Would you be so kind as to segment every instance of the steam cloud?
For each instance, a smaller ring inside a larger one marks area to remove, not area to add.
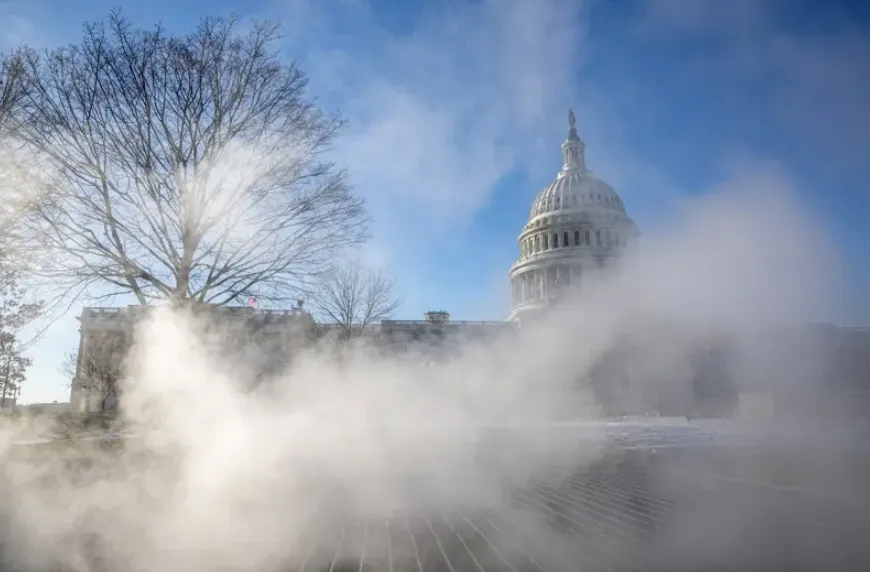
[[[688,376],[685,355],[690,343],[711,334],[728,333],[752,350],[738,354],[742,377],[768,379],[773,364],[779,378],[797,377],[789,361],[764,362],[764,330],[771,325],[802,323],[826,311],[833,289],[832,248],[796,203],[787,180],[775,171],[756,171],[734,179],[712,193],[686,203],[681,220],[659,236],[649,236],[614,269],[585,283],[583,289],[541,322],[489,342],[464,344],[443,359],[432,361],[421,355],[387,355],[362,345],[340,358],[321,348],[309,349],[263,390],[249,391],[253,360],[221,357],[221,341],[203,335],[196,319],[161,307],[139,328],[125,385],[124,408],[137,439],[130,440],[124,454],[93,449],[75,464],[62,452],[24,461],[10,458],[14,449],[6,438],[3,485],[4,560],[33,569],[67,568],[92,570],[96,558],[113,569],[152,571],[260,570],[301,561],[311,534],[339,518],[386,519],[400,511],[425,511],[432,507],[481,506],[506,512],[517,511],[508,500],[511,490],[535,474],[564,470],[602,455],[599,441],[517,440],[507,452],[483,440],[484,428],[589,419],[596,403],[588,387],[578,382],[623,333],[637,341],[637,378],[647,385]],[[546,527],[526,515],[529,542],[548,543]]]

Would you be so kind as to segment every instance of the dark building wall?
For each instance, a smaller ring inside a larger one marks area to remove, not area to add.
[[[739,395],[737,381],[734,377],[732,365],[734,357],[733,349],[727,340],[720,339],[701,344],[696,348],[692,349],[690,358],[692,409],[689,413],[692,417],[705,418],[726,418],[735,416],[738,411]]]
[[[594,364],[589,373],[589,381],[601,409],[607,416],[642,415],[700,417],[730,417],[737,412],[738,392],[732,370],[729,366],[730,348],[726,340],[714,339],[696,342],[687,347],[670,347],[665,349],[624,336]],[[664,364],[658,364],[662,371],[649,363],[650,357],[661,353]]]
[[[595,397],[602,412],[607,416],[614,416],[640,414],[636,400],[631,399],[631,393],[642,390],[636,383],[632,369],[633,349],[629,340],[621,340],[593,364],[589,372],[588,379]],[[586,382],[586,379],[581,378],[581,383]],[[646,410],[646,405],[640,408]]]
[[[632,342],[629,336],[621,339],[612,350],[603,356],[591,373],[593,387],[603,409],[610,414],[650,414],[721,418],[737,416],[741,391],[770,391],[774,417],[824,421],[870,419],[870,329],[854,329],[809,325],[772,329],[754,340],[753,363],[745,364],[747,348],[737,344],[746,340],[723,335],[693,342],[680,349],[682,354],[669,355],[668,360],[675,362],[685,359],[688,366],[686,372],[674,367],[671,379],[657,378],[642,361],[645,347],[654,343],[647,339],[631,352]],[[632,401],[619,398],[627,376],[644,399],[635,402],[636,410],[626,411],[626,404]],[[653,347],[647,350],[654,354],[661,349]]]
[[[779,380],[774,389],[774,414],[781,418],[797,418],[809,421],[815,419],[823,422],[864,420],[870,422],[870,329],[860,328],[828,328],[817,330],[812,338],[804,338],[792,343],[789,354],[792,360],[788,372],[807,371],[805,375]]]

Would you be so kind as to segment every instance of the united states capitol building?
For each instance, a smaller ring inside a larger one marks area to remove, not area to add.
[[[511,309],[503,321],[456,321],[445,311],[428,311],[422,320],[384,320],[364,333],[383,347],[394,352],[410,346],[441,348],[513,332],[555,307],[567,292],[578,289],[588,277],[612,265],[639,239],[640,233],[617,192],[587,167],[584,142],[578,134],[574,114],[569,110],[568,136],[561,146],[562,166],[555,178],[534,198],[528,219],[518,235],[518,259],[510,266]],[[633,374],[631,342],[618,343],[591,375],[604,415],[652,414],[723,417],[735,416],[740,402],[741,384],[727,373],[728,344],[718,340],[691,350],[689,380],[678,380],[676,392],[690,397],[683,399],[651,391],[643,376]],[[870,329],[810,326],[796,336],[826,349],[821,363],[815,363],[819,381],[798,392],[774,391],[770,407],[799,414],[828,408],[842,414],[845,402],[859,417],[870,417]],[[131,344],[136,323],[149,311],[149,307],[131,306],[124,308],[85,308],[81,316],[79,360],[70,398],[73,411],[98,411],[116,404],[117,398],[108,403],[87,379],[94,367],[85,367],[86,358],[96,347],[116,366]],[[284,366],[300,351],[330,334],[331,324],[318,324],[301,302],[289,310],[261,310],[253,307],[215,308],[224,321],[256,325],[258,336],[266,350],[282,357],[274,367]]]

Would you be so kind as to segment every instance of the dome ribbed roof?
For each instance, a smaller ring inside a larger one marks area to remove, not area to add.
[[[606,210],[625,215],[626,211],[623,202],[616,192],[610,185],[594,176],[588,171],[582,172],[578,169],[560,172],[556,180],[542,190],[533,202],[530,213],[530,219],[543,214],[552,214],[556,211],[567,211],[571,212],[584,211],[594,208]]]

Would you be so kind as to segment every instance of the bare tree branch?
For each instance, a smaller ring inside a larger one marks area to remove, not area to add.
[[[394,282],[383,269],[368,269],[357,259],[343,261],[322,277],[317,286],[313,304],[323,320],[335,324],[345,339],[357,338],[367,327],[381,320],[389,318],[399,305],[394,293]]]
[[[28,83],[28,76],[26,72],[26,62],[30,52],[25,48],[21,48],[9,54],[0,55],[0,250],[7,261],[12,253],[12,235],[15,225],[19,222],[29,206],[34,184],[34,171],[32,163],[21,149],[20,143],[15,137],[16,118],[22,109],[22,105],[27,95]]]
[[[0,139],[4,138],[10,134],[13,124],[13,117],[18,111],[26,93],[26,78],[24,62],[25,50],[21,49],[7,55],[0,55]]]
[[[16,131],[32,153],[48,160],[56,172],[55,191],[35,206],[19,239],[39,257],[34,275],[43,281],[72,286],[96,286],[134,295],[142,304],[163,297],[224,305],[253,295],[264,304],[286,303],[308,288],[340,251],[366,240],[368,221],[363,201],[350,190],[345,173],[323,157],[343,122],[339,116],[324,113],[306,93],[307,79],[296,64],[285,64],[270,48],[280,36],[277,23],[255,21],[246,33],[239,32],[236,18],[205,18],[193,34],[172,37],[159,27],[149,30],[137,29],[117,11],[104,22],[87,24],[80,44],[23,58],[29,80],[20,112],[16,113]]]

